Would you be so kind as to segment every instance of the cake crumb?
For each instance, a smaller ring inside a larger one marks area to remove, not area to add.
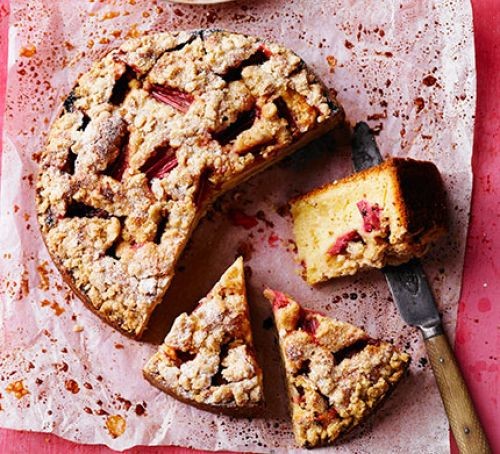
[[[125,432],[126,426],[126,422],[124,418],[120,415],[112,415],[107,418],[106,422],[106,426],[110,435],[114,438],[121,436]]]
[[[330,68],[330,72],[333,73],[337,65],[337,61],[335,57],[331,55],[328,55],[326,58],[328,64]]]
[[[29,295],[30,288],[29,281],[29,275],[28,271],[24,265],[23,267],[23,271],[21,277],[21,281],[19,299],[23,299]]]
[[[83,326],[79,324],[75,324],[73,327],[73,332],[81,332],[85,329],[84,328]]]
[[[45,299],[41,301],[41,306],[44,307],[48,306],[49,307],[53,310],[56,316],[60,316],[61,314],[65,312],[65,309],[58,304],[58,303],[54,301],[52,302],[46,299]]]
[[[45,261],[43,262],[37,266],[37,270],[40,280],[39,289],[43,291],[45,291],[49,289],[49,283],[48,272],[46,268],[49,262]]]
[[[37,50],[35,46],[32,44],[28,44],[28,45],[21,48],[20,51],[19,55],[22,57],[25,57],[30,58],[35,55]]]
[[[24,387],[24,382],[22,379],[13,382],[9,384],[6,388],[6,392],[14,394],[14,396],[18,399],[20,399],[29,393],[28,389]]]

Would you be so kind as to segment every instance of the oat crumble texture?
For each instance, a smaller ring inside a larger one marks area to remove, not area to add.
[[[294,434],[296,442],[299,446],[309,448],[331,444],[339,437],[366,419],[401,379],[410,362],[410,357],[388,342],[372,339],[363,330],[352,325],[303,308],[290,297],[280,292],[267,289],[264,293],[271,303],[278,332],[281,356],[285,372]]]
[[[194,32],[158,33],[128,40],[98,61],[80,77],[64,103],[62,113],[52,126],[41,159],[36,198],[38,218],[44,240],[56,265],[78,296],[104,320],[127,335],[140,338],[156,305],[160,303],[173,277],[175,265],[193,230],[211,202],[223,192],[336,126],[343,118],[340,106],[297,55],[279,45],[236,33],[203,30]]]
[[[262,372],[257,362],[253,342],[246,296],[243,262],[241,257],[235,261],[191,314],[183,313],[175,320],[171,329],[158,351],[148,362],[144,368],[144,376],[152,384],[179,400],[216,413],[226,413],[234,415],[251,415],[259,411],[263,403]]]

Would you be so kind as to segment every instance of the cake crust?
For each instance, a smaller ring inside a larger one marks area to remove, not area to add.
[[[290,201],[299,258],[305,267],[305,276],[308,283],[313,284],[335,277],[353,274],[364,268],[381,268],[387,265],[397,265],[416,257],[422,257],[438,239],[447,232],[447,216],[446,195],[441,177],[435,165],[429,162],[398,158],[391,158],[383,163],[340,180],[323,186]]]
[[[410,357],[390,343],[370,338],[362,329],[303,308],[289,296],[277,291],[267,289],[264,294],[272,304],[278,335],[289,400],[293,431],[297,445],[308,448],[329,445],[364,421],[388,395],[403,376],[410,362]]]
[[[160,303],[173,277],[175,265],[191,233],[211,202],[222,193],[334,127],[343,119],[341,108],[300,58],[284,47],[241,34],[211,30],[189,32],[159,33],[127,41],[95,63],[90,70],[82,75],[64,103],[62,112],[51,128],[46,147],[42,152],[36,198],[38,219],[47,249],[64,279],[89,308],[109,324],[132,337],[140,337],[156,305]]]

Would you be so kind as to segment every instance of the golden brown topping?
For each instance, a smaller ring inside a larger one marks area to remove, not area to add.
[[[295,439],[300,446],[312,447],[331,443],[343,433],[360,423],[384,397],[392,386],[400,380],[410,360],[409,356],[401,352],[390,343],[370,339],[364,331],[352,325],[325,316],[303,308],[291,298],[279,292],[266,290],[265,295],[272,303],[280,344],[290,401]]]
[[[40,156],[41,168],[37,186],[37,210],[42,232],[53,259],[80,296],[105,320],[133,337],[141,335],[155,306],[161,301],[173,277],[175,265],[196,223],[210,201],[232,185],[287,154],[295,140],[307,141],[308,137],[333,127],[341,118],[340,110],[330,99],[324,88],[292,52],[274,44],[264,44],[256,38],[221,31],[161,33],[130,39],[98,61],[80,78],[63,104],[64,110],[52,126],[45,149]]]

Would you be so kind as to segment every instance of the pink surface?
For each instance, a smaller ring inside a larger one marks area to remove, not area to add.
[[[462,291],[456,335],[456,352],[480,416],[490,440],[493,452],[500,452],[500,441],[498,400],[499,368],[498,364],[499,344],[498,323],[500,319],[500,306],[497,302],[500,298],[500,271],[499,267],[500,247],[499,209],[500,201],[500,155],[497,144],[500,128],[500,108],[497,103],[500,96],[500,62],[498,58],[500,42],[500,5],[497,0],[473,0],[477,66],[478,98],[473,162],[474,184],[471,223],[468,238]],[[0,452],[8,454],[32,452],[41,453],[63,453],[67,452],[101,454],[113,452],[106,447],[79,445],[66,441],[52,435],[4,430],[0,429]],[[7,0],[0,0],[0,112],[4,111],[5,73],[7,57]],[[178,453],[191,451],[184,448],[163,447],[159,448],[145,448],[141,447],[126,451],[132,453]],[[0,133],[4,119],[0,116]]]

